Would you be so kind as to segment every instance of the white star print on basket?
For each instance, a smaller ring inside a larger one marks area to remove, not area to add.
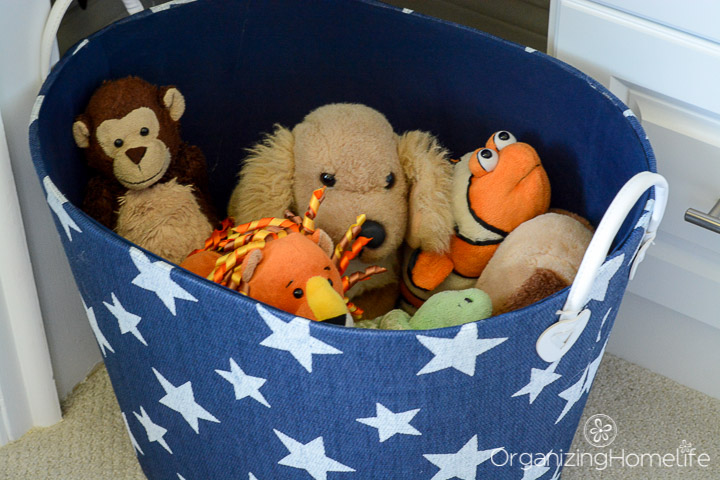
[[[258,303],[257,311],[271,330],[272,334],[263,340],[260,345],[274,349],[287,351],[310,373],[312,373],[312,355],[334,355],[344,353],[339,350],[311,336],[309,320],[298,317],[286,322],[275,315]]]
[[[419,342],[432,352],[434,356],[416,375],[422,375],[440,371],[449,368],[453,368],[469,376],[474,376],[477,357],[507,340],[507,338],[500,338],[484,339],[478,338],[478,329],[476,323],[470,323],[462,326],[454,338],[447,338],[416,335]]]
[[[62,194],[47,175],[43,180],[43,184],[45,188],[47,195],[46,199],[49,206],[56,216],[61,224],[69,240],[72,241],[73,239],[71,230],[76,230],[79,234],[83,232],[69,215],[63,205],[69,202]]]
[[[214,371],[233,385],[236,400],[240,400],[244,398],[249,397],[269,408],[271,407],[259,389],[265,384],[267,380],[262,378],[248,375],[238,366],[234,359],[230,358],[230,371],[218,370]]]
[[[290,453],[278,462],[281,465],[304,470],[313,477],[314,480],[327,480],[327,476],[328,472],[356,472],[353,468],[347,466],[331,458],[326,455],[323,437],[318,437],[307,444],[303,444],[283,433],[275,429],[274,432]]]
[[[211,422],[220,423],[220,421],[195,401],[192,385],[189,381],[178,387],[173,385],[155,369],[153,368],[153,372],[167,394],[159,400],[160,403],[181,414],[194,431],[199,435],[199,419],[207,420]]]
[[[422,434],[409,423],[421,409],[416,409],[403,412],[394,413],[390,410],[378,402],[376,405],[376,417],[358,418],[357,421],[364,424],[372,427],[378,429],[379,441],[383,442],[397,434],[414,435],[420,435]]]
[[[130,256],[139,273],[132,281],[133,285],[152,292],[156,294],[157,296],[173,315],[176,315],[176,310],[175,299],[181,299],[197,303],[197,299],[171,279],[171,272],[175,267],[163,261],[152,261],[139,249],[135,247],[130,247]]]
[[[101,330],[98,323],[93,307],[89,307],[85,304],[84,299],[81,299],[84,308],[89,322],[92,330],[95,336],[97,342],[101,350],[102,355],[105,357],[107,356],[106,349],[114,353],[114,350]]]
[[[106,307],[117,319],[120,330],[122,334],[131,333],[144,345],[147,346],[147,343],[140,332],[137,327],[142,319],[140,316],[128,312],[119,301],[114,292],[111,293],[112,305],[106,302],[102,302]]]
[[[456,478],[463,480],[477,480],[477,467],[490,459],[495,453],[504,450],[501,447],[484,450],[478,450],[478,436],[474,435],[457,453],[445,454],[425,454],[423,457],[441,469],[430,480],[448,480]]]
[[[133,412],[134,415],[146,430],[147,436],[149,442],[156,442],[171,454],[173,453],[164,438],[164,437],[168,430],[154,423],[141,405],[140,410],[140,414]]]

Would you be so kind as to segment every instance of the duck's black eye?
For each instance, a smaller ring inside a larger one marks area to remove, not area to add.
[[[328,279],[328,281],[331,287],[333,286],[333,283],[331,279]]]
[[[143,127],[142,129],[141,127],[140,134],[142,136],[147,136],[149,133],[149,129],[147,127]]]
[[[386,180],[386,185],[384,188],[389,190],[390,189],[394,186],[395,182],[395,176],[392,172],[387,175]]]
[[[302,289],[298,288],[293,291],[293,296],[298,299],[303,297],[304,293]]]
[[[326,186],[331,187],[335,186],[336,180],[335,176],[334,174],[326,173],[321,173],[320,178],[321,183]]]
[[[116,139],[114,142],[114,146],[118,148],[122,147],[124,143],[122,139]]]

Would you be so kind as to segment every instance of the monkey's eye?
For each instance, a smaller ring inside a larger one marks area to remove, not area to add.
[[[387,175],[386,180],[386,184],[384,188],[389,190],[390,189],[394,186],[395,182],[395,176],[392,172]]]
[[[140,134],[142,136],[147,136],[149,133],[149,129],[147,127],[143,127],[142,129],[141,127]]]
[[[122,147],[124,143],[122,139],[116,139],[114,142],[114,146],[118,148]]]
[[[299,288],[298,288],[293,291],[293,296],[298,299],[302,298],[304,294],[303,290]]]
[[[329,187],[333,187],[335,185],[336,181],[335,175],[323,172],[320,176],[320,180],[322,184]]]

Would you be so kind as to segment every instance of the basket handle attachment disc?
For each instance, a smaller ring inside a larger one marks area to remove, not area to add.
[[[629,180],[617,194],[601,221],[586,251],[563,308],[558,312],[559,320],[540,335],[536,344],[537,353],[544,360],[551,363],[559,360],[571,349],[584,330],[591,316],[591,312],[587,307],[592,287],[609,252],[612,242],[627,216],[638,200],[648,189],[655,187],[655,197],[649,222],[639,248],[633,260],[629,279],[633,278],[638,265],[644,258],[646,252],[653,241],[665,210],[668,194],[668,184],[665,178],[659,174],[645,171],[637,174]]]

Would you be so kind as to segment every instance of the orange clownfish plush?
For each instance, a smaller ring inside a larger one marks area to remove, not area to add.
[[[499,131],[491,136],[485,146],[463,156],[454,166],[452,208],[455,225],[455,234],[452,238],[449,253],[441,254],[416,250],[410,253],[403,268],[402,296],[407,308],[418,308],[434,291],[463,289],[473,285],[504,238],[518,225],[547,211],[550,203],[550,183],[536,150],[526,143],[518,142],[512,134],[506,131]]]
[[[362,312],[343,295],[356,283],[385,270],[379,267],[369,267],[363,272],[344,275],[349,263],[370,240],[359,235],[365,216],[357,216],[357,223],[351,226],[342,241],[334,248],[329,235],[322,230],[314,228],[313,220],[323,197],[324,189],[314,191],[310,208],[303,219],[288,212],[285,218],[266,218],[234,227],[231,220],[224,221],[222,230],[216,230],[206,242],[205,248],[190,254],[180,266],[241,293],[293,314],[313,320],[349,326],[354,324],[353,320],[361,317]]]

